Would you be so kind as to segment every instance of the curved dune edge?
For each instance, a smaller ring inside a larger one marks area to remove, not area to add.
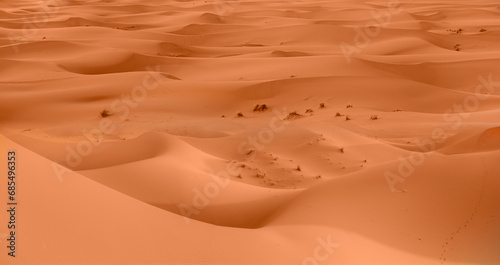
[[[457,248],[469,246],[465,243],[481,237],[481,243],[472,254],[457,254],[457,262],[476,258],[477,253],[483,253],[484,262],[488,262],[488,253],[494,251],[497,235],[484,233],[485,229],[493,225],[490,218],[496,214],[500,182],[496,176],[500,169],[495,162],[500,155],[498,151],[487,159],[473,155],[451,159],[434,156],[403,184],[397,187],[405,192],[391,193],[383,177],[383,170],[397,168],[393,165],[358,173],[330,181],[301,193],[269,218],[259,229],[237,229],[197,222],[155,207],[110,188],[89,180],[82,175],[62,168],[2,136],[1,141],[2,152],[14,149],[24,161],[30,161],[32,167],[20,167],[18,174],[24,177],[19,184],[24,194],[22,203],[23,215],[19,225],[23,227],[23,233],[30,235],[30,240],[20,243],[24,250],[37,254],[37,259],[49,262],[57,254],[59,260],[65,260],[70,263],[77,257],[82,261],[97,259],[104,262],[132,264],[152,261],[185,263],[198,258],[219,260],[213,262],[237,262],[242,256],[255,263],[275,262],[280,265],[290,262],[311,245],[311,241],[306,239],[312,233],[343,242],[337,250],[342,253],[357,251],[352,246],[363,246],[391,256],[390,260],[383,261],[390,264],[395,256],[400,261],[433,263],[428,258],[451,251],[448,244]],[[231,248],[236,254],[228,256],[225,251],[205,253],[203,249],[208,242],[218,248]],[[95,248],[92,242],[96,240],[92,235],[98,236],[102,241],[114,245],[112,249]],[[347,264],[355,264],[364,260],[342,256],[331,259]],[[250,244],[247,249],[231,246],[231,238]],[[254,252],[266,253],[265,244],[273,245],[270,256],[255,257]],[[220,212],[215,204],[213,212],[231,219],[230,208]],[[153,247],[159,250],[145,258],[140,252]],[[126,255],[110,258],[111,253],[130,248]],[[20,265],[31,260],[28,256],[20,256]],[[138,247],[135,241],[147,237],[146,242]],[[92,256],[81,256],[82,250],[93,252]],[[435,203],[422,205],[420,201],[429,199]],[[49,251],[45,248],[56,249],[64,254]],[[288,251],[294,248],[298,251],[293,256]],[[277,257],[273,254],[281,252],[289,254]],[[115,234],[125,229],[130,233]],[[186,251],[199,254],[188,256]],[[223,194],[219,200],[228,199]],[[214,236],[222,239],[213,241]],[[72,241],[76,236],[80,240]]]
[[[388,1],[159,1],[53,1],[44,10],[37,1],[1,2],[0,7],[0,242],[7,242],[6,152],[15,149],[18,155],[18,255],[14,260],[1,251],[0,264],[343,264],[499,264],[500,143],[499,7],[490,0],[471,2],[402,1],[401,9],[387,17]],[[344,46],[367,41],[348,54]],[[46,14],[46,23],[31,25],[30,21],[43,19]],[[358,31],[373,35],[368,40]]]

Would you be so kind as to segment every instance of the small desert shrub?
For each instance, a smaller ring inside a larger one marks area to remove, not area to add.
[[[263,105],[258,104],[254,107],[253,111],[255,112],[258,111],[263,112],[261,111],[266,111],[268,108],[266,104],[261,104]]]
[[[350,117],[346,115],[345,120],[348,121],[352,119]]]
[[[301,171],[301,169],[299,165],[296,167],[297,172],[298,171]]]
[[[344,153],[344,148],[341,148],[339,149],[341,153]]]
[[[289,120],[299,118],[303,116],[299,114],[295,111],[291,112],[285,117],[285,120]]]
[[[324,103],[320,103],[319,106],[321,108],[325,108],[325,104]]]
[[[480,32],[486,32],[487,30],[483,28],[478,31]]]
[[[350,104],[345,107],[347,108],[352,108],[353,106],[354,105],[350,105]]]
[[[239,112],[235,115],[238,117],[244,117],[244,116],[242,112]]]
[[[455,44],[454,47],[455,51],[460,51],[461,49],[460,48],[460,44]]]
[[[307,113],[311,113],[314,111],[312,109],[308,109],[304,112]]]
[[[378,118],[378,116],[377,115],[373,115],[369,118],[372,120],[377,120]]]
[[[341,117],[342,115],[342,113],[341,115],[338,111],[335,116],[336,117]]]
[[[449,32],[450,32],[454,33],[459,34],[463,32],[463,30],[464,29],[460,28],[456,30],[450,29],[446,30]]]
[[[103,109],[102,111],[101,109],[100,116],[100,117],[104,117],[103,118],[108,116],[110,115],[109,110],[105,109]]]

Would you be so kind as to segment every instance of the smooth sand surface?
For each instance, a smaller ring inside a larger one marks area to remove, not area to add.
[[[500,8],[497,1],[423,0],[403,1],[264,1],[224,0],[193,1],[33,1],[0,2],[0,240],[0,264],[386,264],[500,264]],[[8,256],[7,151],[17,151],[17,225],[16,258]]]

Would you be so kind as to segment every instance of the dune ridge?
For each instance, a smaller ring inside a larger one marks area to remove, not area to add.
[[[499,264],[500,222],[500,133],[499,8],[495,1],[350,1],[220,1],[87,1],[53,0],[45,3],[27,0],[0,4],[0,169],[8,168],[5,153],[14,149],[18,155],[19,220],[18,255],[15,259],[0,252],[0,263],[14,264],[416,264]],[[6,170],[0,173],[0,228],[7,227]],[[10,236],[0,229],[0,238],[4,241]]]

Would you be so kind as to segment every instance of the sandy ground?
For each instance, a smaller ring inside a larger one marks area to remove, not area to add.
[[[500,45],[500,8],[497,1],[424,0],[404,1],[320,0],[302,1],[224,0],[190,1],[114,1],[26,0],[0,3],[0,264],[363,264],[500,264]],[[15,187],[15,198],[10,199],[8,192]],[[14,217],[15,228],[8,226]]]

